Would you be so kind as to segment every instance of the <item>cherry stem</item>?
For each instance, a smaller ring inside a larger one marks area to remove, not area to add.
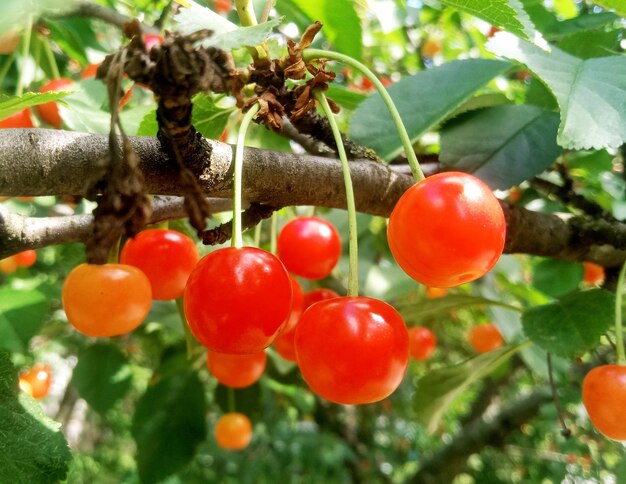
[[[571,430],[568,428],[564,418],[562,408],[560,404],[560,400],[553,376],[553,368],[551,355],[548,351],[547,356],[547,366],[548,372],[549,382],[551,389],[553,400],[557,413],[558,418],[562,428],[561,433],[564,437],[569,438],[571,435]]]
[[[308,61],[320,59],[329,59],[339,61],[349,65],[358,70],[371,81],[377,90],[388,109],[395,124],[403,146],[407,160],[416,181],[420,181],[425,178],[414,151],[412,143],[399,113],[393,101],[385,88],[374,73],[367,67],[363,64],[348,56],[337,52],[317,49],[305,49],[302,55],[304,60]]]
[[[121,238],[118,238],[111,248],[110,249],[108,254],[107,263],[111,264],[115,264],[119,263],[119,254],[120,250]]]
[[[235,151],[234,168],[234,184],[233,207],[233,224],[232,247],[239,248],[243,247],[242,230],[242,205],[241,201],[242,197],[242,182],[243,156],[245,136],[250,123],[260,108],[258,104],[255,104],[245,113],[239,129]]]
[[[616,290],[615,319],[616,345],[617,349],[617,360],[618,364],[622,365],[626,364],[626,357],[624,349],[623,333],[622,328],[622,297],[624,285],[624,280],[626,272],[626,264],[625,262],[620,271],[618,278]]]
[[[197,345],[199,344],[193,335],[188,325],[184,309],[184,298],[181,296],[175,300],[177,308],[183,328],[185,335],[186,343],[187,359],[192,360]]]
[[[254,244],[255,248],[260,246],[261,237],[262,221],[255,226],[254,235]]]
[[[254,10],[253,0],[235,0],[236,9],[240,20],[241,26],[254,26],[258,24]],[[253,47],[251,46],[247,48],[255,60],[260,59],[268,59],[268,52],[264,43],[260,46]]]
[[[16,96],[22,96],[24,89],[24,77],[27,70],[26,67],[26,60],[29,54],[32,31],[32,17],[28,16],[26,23],[24,36],[22,40],[21,49],[21,67],[19,70],[16,89]]]
[[[53,78],[57,79],[60,78],[60,74],[56,60],[54,56],[50,42],[52,41],[47,37],[43,43],[44,45],[44,49],[49,66],[52,72]]]
[[[277,251],[277,227],[278,217],[275,211],[271,216],[270,223],[270,252],[275,255]]]
[[[346,197],[349,225],[349,273],[348,296],[358,296],[359,289],[358,284],[358,250],[356,208],[354,199],[354,195],[349,166],[342,138],[334,116],[326,98],[323,92],[319,90],[314,90],[314,96],[320,105],[330,124],[337,147],[338,154],[341,161],[346,193]]]
[[[15,54],[8,56],[8,58],[5,62],[0,70],[0,85],[2,85],[4,80],[10,69],[15,59]]]

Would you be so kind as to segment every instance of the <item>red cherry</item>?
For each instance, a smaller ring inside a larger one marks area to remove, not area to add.
[[[448,294],[448,290],[444,288],[430,287],[429,285],[426,289],[426,297],[429,299],[434,299],[443,297]]]
[[[266,365],[266,354],[264,350],[257,353],[243,355],[219,353],[208,351],[207,356],[207,366],[211,374],[222,384],[230,387],[239,388],[246,387],[256,382],[264,372]]]
[[[476,279],[484,275],[496,264],[504,248],[506,225],[504,215],[499,202],[487,185],[474,176],[459,172],[448,172],[434,175],[415,184],[406,191],[397,203],[389,219],[388,231],[389,246],[396,261],[409,276],[425,285],[443,288],[453,287]]]
[[[291,278],[293,294],[292,304],[290,314],[287,320],[274,340],[272,344],[273,348],[278,352],[281,357],[289,361],[296,362],[295,346],[294,339],[296,326],[303,312],[306,307],[303,303],[303,292],[299,283],[293,278]]]
[[[122,264],[105,264],[101,265],[81,264],[73,269],[68,275],[63,286],[62,295],[63,306],[69,321],[78,331],[88,336],[100,337],[127,334],[141,324],[150,310],[152,299],[150,284],[144,273],[135,267]]]
[[[80,77],[82,79],[86,79],[93,78],[96,76],[97,70],[100,65],[101,64],[97,63],[95,64],[90,64],[81,72]]]
[[[379,300],[366,297],[339,297],[318,302],[305,311],[296,327],[295,342],[298,363],[304,379],[315,393],[330,401],[345,404],[361,404],[379,401],[391,394],[400,384],[407,368],[409,355],[408,333],[402,317],[392,306]]]
[[[232,0],[215,0],[215,10],[217,13],[224,14],[228,14],[232,9]]]
[[[0,121],[0,128],[30,128],[34,127],[31,118],[29,109],[25,109],[1,120]]]
[[[258,352],[270,345],[289,314],[292,297],[292,286],[287,272],[280,260],[268,252],[253,247],[235,248],[231,247],[216,250],[202,258],[190,276],[185,290],[184,305],[189,327],[199,342],[211,350],[222,353],[246,354]]]
[[[35,250],[29,250],[18,253],[14,256],[16,262],[19,267],[31,267],[36,261],[37,255]]]
[[[274,349],[278,352],[280,356],[289,361],[297,362],[295,346],[295,330],[303,311],[315,303],[324,300],[339,297],[337,293],[331,289],[321,288],[304,293],[301,306],[299,312],[292,309],[292,313],[287,324],[288,328],[284,328],[276,338],[273,344]],[[292,326],[290,323],[296,313],[298,318]]]
[[[289,272],[308,279],[320,279],[329,275],[337,263],[341,255],[341,240],[335,228],[328,221],[315,217],[297,217],[286,224],[279,233],[277,241],[277,249],[278,255]]]
[[[292,285],[292,301],[289,315],[286,321],[283,325],[280,332],[283,333],[294,329],[299,320],[300,317],[305,308],[303,304],[303,292],[301,287],[297,280],[290,276],[290,280]]]
[[[62,122],[56,101],[37,105],[36,107],[42,119],[52,126],[58,129],[62,128]],[[60,91],[67,90],[74,82],[70,79],[64,78],[59,78],[50,81],[40,88],[39,92]]]
[[[435,335],[426,327],[419,326],[417,327],[413,327],[408,330],[409,336],[409,342],[410,354],[415,360],[422,361],[428,359],[432,354],[436,348],[437,342]]]
[[[326,288],[321,288],[313,290],[304,293],[303,300],[304,310],[305,310],[315,303],[321,301],[338,297],[340,296],[334,291],[330,289]]]
[[[252,438],[252,424],[246,415],[240,413],[233,412],[222,415],[217,422],[214,431],[214,435],[218,446],[227,450],[241,450],[248,446]]]
[[[611,439],[618,441],[626,441],[626,420],[623,415],[626,407],[626,366],[620,365],[604,365],[593,368],[583,379],[582,388],[582,400],[592,423],[602,434]]]
[[[492,323],[487,324],[483,324],[473,327],[468,334],[468,339],[472,347],[479,353],[483,353],[494,350],[500,347],[505,343],[500,332],[496,326]]]
[[[153,298],[159,300],[175,299],[182,296],[189,276],[199,261],[200,256],[194,241],[185,235],[177,231],[161,229],[152,229],[142,231],[135,237],[127,241],[122,250],[120,258],[121,263],[137,267],[145,273],[151,284]]]
[[[146,49],[148,52],[154,47],[163,43],[163,38],[161,35],[155,34],[144,34],[143,38]]]
[[[20,374],[19,379],[19,388],[33,398],[38,399],[43,398],[47,396],[52,382],[52,372],[50,367],[46,364],[38,363],[27,371]]]
[[[590,262],[583,262],[584,272],[583,280],[587,283],[592,285],[599,284],[603,282],[605,278],[605,272],[604,267]]]

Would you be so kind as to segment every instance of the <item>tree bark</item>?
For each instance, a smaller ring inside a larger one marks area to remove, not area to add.
[[[10,196],[73,195],[84,194],[90,184],[102,176],[102,163],[108,155],[108,138],[102,135],[43,129],[6,129],[0,131],[0,195]],[[502,201],[507,224],[506,253],[523,253],[570,260],[591,261],[609,267],[620,266],[626,258],[626,223],[603,224],[597,231],[593,219],[584,222],[567,214],[538,213]],[[278,207],[293,205],[311,205],[345,209],[345,192],[339,159],[247,148],[244,157],[243,197],[247,201]],[[86,218],[19,219],[5,210],[0,211],[0,257],[61,240],[84,240],[88,234]],[[388,217],[400,196],[415,182],[412,178],[384,164],[363,160],[350,162],[358,212]],[[176,165],[162,150],[158,140],[152,137],[132,137],[131,141],[140,158],[140,168],[144,175],[148,193],[156,195],[181,195]],[[211,152],[200,169],[199,182],[208,197],[231,198],[233,146],[207,139]],[[52,229],[59,238],[47,240],[40,235]],[[181,216],[180,212],[173,212],[171,218]]]

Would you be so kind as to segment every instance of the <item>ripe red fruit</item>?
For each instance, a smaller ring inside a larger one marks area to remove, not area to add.
[[[264,372],[266,365],[266,354],[264,350],[257,353],[242,355],[218,353],[210,351],[207,354],[207,366],[211,374],[222,384],[230,387],[239,388],[246,387],[256,382]]]
[[[85,79],[94,78],[96,75],[97,70],[100,65],[101,64],[97,63],[95,64],[89,64],[81,73],[80,77],[81,79]]]
[[[500,347],[505,343],[500,332],[496,326],[492,323],[487,324],[483,324],[473,327],[468,334],[468,339],[471,345],[477,353],[482,353],[494,350]]]
[[[30,128],[34,127],[31,118],[29,109],[25,109],[1,120],[0,121],[0,128]]]
[[[9,274],[15,272],[17,269],[18,265],[16,260],[14,256],[10,256],[10,257],[2,259],[0,259],[0,272],[5,274]]]
[[[52,372],[50,368],[47,364],[38,363],[27,371],[20,374],[19,377],[19,388],[24,392],[33,398],[38,399],[43,398],[47,396],[52,382]]]
[[[292,297],[292,287],[288,273],[280,260],[268,252],[253,247],[235,248],[231,247],[216,250],[202,258],[190,276],[184,293],[184,307],[189,326],[198,341],[212,351],[223,353],[246,354],[259,352],[270,345],[289,314]]]
[[[214,429],[214,433],[217,445],[222,448],[228,450],[242,450],[248,446],[252,438],[252,424],[246,415],[240,413],[232,412],[223,415],[219,418]]]
[[[584,272],[583,280],[587,283],[592,285],[599,284],[603,282],[605,278],[605,272],[604,267],[590,262],[583,262]]]
[[[623,415],[626,407],[626,366],[620,365],[603,365],[594,368],[583,378],[582,389],[582,400],[592,423],[602,434],[611,439],[618,441],[626,441],[626,420]]]
[[[232,9],[232,0],[215,0],[215,11],[218,13],[224,14],[228,14]]]
[[[296,328],[295,341],[298,364],[304,379],[315,393],[332,402],[344,404],[361,404],[379,401],[391,394],[400,384],[407,368],[409,355],[408,333],[402,317],[393,307],[382,301],[366,297],[341,297],[318,302],[304,312]]]
[[[29,250],[18,253],[14,256],[16,263],[18,267],[31,267],[36,261],[37,255],[35,250]]]
[[[163,43],[163,38],[161,35],[155,34],[144,34],[143,38],[146,49],[148,52],[154,47]]]
[[[277,241],[277,254],[289,272],[308,279],[320,279],[329,275],[337,263],[341,255],[341,240],[334,226],[325,220],[315,217],[297,217],[286,224],[279,233]]]
[[[326,288],[321,288],[319,289],[315,289],[304,293],[303,298],[303,309],[305,310],[315,303],[321,301],[338,297],[340,296],[334,291],[330,289]]]
[[[62,122],[56,101],[37,105],[36,107],[42,119],[52,126],[58,129],[62,128]],[[40,92],[59,91],[67,90],[73,83],[72,79],[64,78],[58,78],[50,81],[40,88]]]
[[[474,176],[459,172],[447,172],[434,175],[415,184],[406,191],[397,203],[389,219],[388,230],[389,246],[396,261],[409,276],[425,285],[443,288],[453,287],[479,278],[489,271],[497,262],[504,248],[506,225],[504,214],[499,202],[487,185]]]
[[[428,286],[426,289],[426,297],[429,299],[434,299],[438,298],[443,297],[448,294],[448,290],[444,288],[440,288]]]
[[[141,232],[125,243],[120,256],[120,263],[137,267],[145,273],[151,285],[153,298],[159,300],[175,299],[182,296],[189,276],[199,261],[200,255],[193,240],[180,232],[163,229],[150,229]]]
[[[413,327],[408,329],[410,356],[417,360],[422,361],[428,359],[432,354],[436,348],[437,342],[435,335],[426,327],[419,326],[417,327]]]
[[[440,41],[432,38],[427,38],[422,45],[422,54],[423,56],[431,58],[438,54],[442,51],[442,45]]]
[[[142,271],[135,267],[122,264],[107,264],[101,265],[81,264],[71,271],[65,281],[62,292],[62,302],[69,322],[80,332],[88,336],[100,337],[126,334],[135,329],[146,317],[150,309],[152,301],[150,282]]]

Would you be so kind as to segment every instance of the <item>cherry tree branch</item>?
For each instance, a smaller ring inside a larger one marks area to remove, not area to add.
[[[41,129],[0,129],[0,195],[12,196],[84,194],[91,183],[102,175],[102,162],[108,155],[108,138],[103,135]],[[626,258],[626,224],[560,214],[533,212],[502,201],[507,224],[507,236],[505,252],[530,254],[579,261],[587,260],[609,267],[620,266]],[[247,148],[244,157],[244,199],[248,202],[277,207],[293,205],[311,205],[345,209],[345,194],[339,159]],[[71,240],[84,240],[90,220],[81,216],[62,218],[18,219],[5,209],[0,212],[0,258],[30,248]],[[350,162],[358,212],[388,217],[401,194],[413,183],[413,179],[384,164],[362,160]],[[150,137],[132,137],[131,142],[140,159],[140,168],[144,175],[148,193],[156,195],[182,195],[175,162],[163,152],[157,139]],[[210,139],[206,141],[210,151],[196,174],[207,197],[226,198],[231,197],[233,147]],[[172,206],[172,212],[166,218],[177,218],[183,215]],[[169,207],[174,202],[162,202]],[[419,224],[419,213],[414,223]]]

